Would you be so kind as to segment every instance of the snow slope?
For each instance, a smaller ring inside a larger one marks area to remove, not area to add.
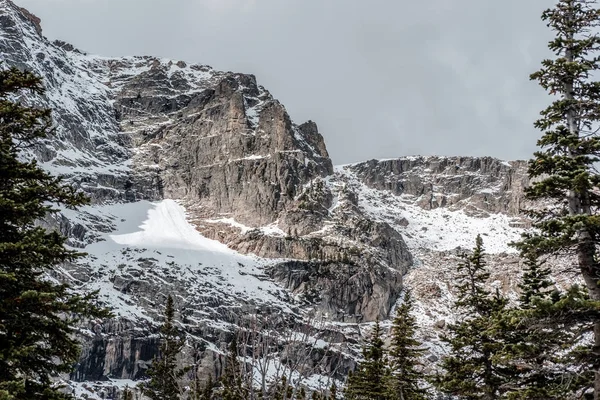
[[[163,299],[169,292],[179,297],[179,293],[187,293],[188,297],[179,299],[184,304],[193,304],[196,309],[189,320],[222,326],[215,317],[219,315],[202,308],[203,299],[221,299],[226,306],[238,306],[242,303],[265,305],[290,312],[288,304],[291,299],[288,294],[264,275],[264,267],[278,260],[269,260],[237,253],[217,241],[205,238],[187,221],[184,208],[172,199],[154,203],[143,201],[134,203],[88,206],[79,213],[64,211],[68,218],[75,221],[82,216],[94,215],[98,219],[111,221],[113,230],[102,234],[97,242],[86,246],[83,250],[88,253],[83,262],[97,278],[88,284],[84,283],[80,288],[99,290],[101,298],[121,317],[153,320],[154,312],[149,313],[149,307],[161,305],[156,299],[139,299],[138,294],[144,292],[143,288],[137,291],[131,288],[131,284],[141,286],[149,280],[163,289],[152,296]],[[124,276],[127,282],[114,282]]]
[[[486,217],[478,217],[469,215],[462,210],[451,210],[446,207],[442,207],[431,209],[425,209],[416,204],[414,196],[406,195],[395,195],[391,191],[374,189],[364,184],[348,165],[336,167],[336,179],[330,180],[334,185],[342,182],[357,194],[359,207],[375,220],[388,223],[402,235],[411,251],[417,253],[421,250],[436,251],[448,251],[458,249],[469,249],[473,247],[475,235],[480,234],[486,243],[486,251],[492,254],[516,252],[508,243],[518,240],[523,232],[523,228],[510,226],[514,219],[502,213],[491,214]]]

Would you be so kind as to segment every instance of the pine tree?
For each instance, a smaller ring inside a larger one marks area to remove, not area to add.
[[[392,327],[391,334],[391,342],[388,354],[390,373],[387,380],[388,398],[392,400],[425,400],[427,397],[427,391],[421,387],[425,377],[423,373],[418,368],[420,364],[420,358],[425,350],[419,341],[415,339],[415,335],[417,327],[416,322],[416,318],[411,314],[414,303],[410,291],[406,291],[402,304],[398,308]]]
[[[53,384],[53,379],[60,374],[70,372],[79,355],[79,346],[73,335],[75,323],[89,317],[103,318],[109,315],[95,306],[95,295],[80,296],[73,293],[68,286],[45,278],[44,274],[53,271],[60,263],[75,262],[81,254],[65,249],[65,238],[56,232],[49,232],[35,224],[57,210],[57,205],[73,209],[88,202],[83,194],[77,192],[60,178],[55,177],[41,169],[35,160],[24,160],[28,156],[21,151],[35,146],[52,133],[51,110],[31,107],[14,99],[25,94],[41,95],[44,91],[40,77],[13,68],[0,71],[0,398],[4,400],[66,399],[71,397],[60,393],[60,389]]]
[[[441,366],[444,372],[436,378],[435,383],[439,390],[460,399],[476,399],[491,400],[499,398],[502,386],[510,372],[503,365],[495,362],[495,357],[502,349],[502,342],[494,332],[494,319],[505,310],[506,301],[497,291],[495,295],[486,290],[486,283],[489,277],[489,273],[485,260],[485,253],[481,236],[477,235],[476,244],[471,255],[463,255],[459,265],[457,281],[458,299],[455,304],[459,318],[458,322],[448,325],[449,334],[441,339],[450,347],[450,354],[442,360]]]
[[[167,299],[164,316],[165,320],[160,329],[160,339],[161,341],[158,355],[153,361],[146,374],[150,377],[150,381],[141,386],[143,394],[153,400],[179,400],[181,392],[178,382],[189,368],[177,368],[177,357],[186,341],[180,334],[174,323],[174,310],[173,299],[170,294]]]
[[[212,377],[212,375],[209,375],[209,377],[203,389],[201,397],[199,397],[199,400],[212,400],[212,394],[214,385]]]
[[[337,386],[334,381],[330,387],[328,399],[329,398],[331,400],[336,400],[337,398]]]
[[[229,345],[229,350],[226,359],[224,372],[221,378],[221,382],[223,389],[223,400],[245,400],[247,397],[247,391],[242,382],[241,367],[238,358],[238,347],[237,338],[234,338]]]
[[[548,299],[552,291],[548,289],[553,286],[550,276],[551,272],[549,268],[544,266],[544,262],[540,262],[538,255],[533,251],[529,251],[524,254],[525,262],[524,260],[525,269],[518,286],[521,291],[519,302],[521,308],[531,308],[535,306],[536,300]]]
[[[134,396],[132,391],[130,390],[128,386],[126,386],[123,391],[122,396],[122,400],[134,400]]]
[[[211,374],[209,376],[206,382],[202,384],[198,375],[196,375],[194,379],[193,385],[187,397],[188,400],[211,400],[213,396],[213,390],[215,385]]]
[[[299,400],[306,400],[306,391],[304,387],[301,387],[297,392],[296,399]]]
[[[600,38],[598,31],[600,12],[596,7],[595,0],[559,0],[554,8],[548,9],[542,14],[542,18],[556,35],[549,43],[549,48],[555,55],[554,59],[543,60],[541,69],[531,75],[531,80],[537,80],[542,87],[557,98],[550,106],[541,112],[541,118],[534,123],[535,127],[543,132],[537,144],[540,148],[529,163],[528,171],[531,178],[536,178],[525,193],[530,200],[543,200],[549,205],[541,210],[528,212],[534,220],[536,230],[526,235],[520,248],[534,248],[541,254],[573,254],[591,300],[600,302],[600,269],[598,250],[600,242],[600,219],[597,213],[600,203],[600,176],[594,166],[600,159],[600,139],[597,128],[600,117],[600,83],[596,81],[595,73],[600,69],[598,53],[600,49]],[[594,344],[588,350],[587,360],[590,369],[589,378],[596,400],[600,399],[600,315],[592,319],[590,328],[594,334]],[[577,313],[580,317],[590,313]]]
[[[503,348],[495,356],[495,362],[512,367],[504,385],[504,398],[514,400],[538,399],[551,400],[561,400],[567,398],[569,378],[562,364],[561,350],[570,333],[559,324],[548,325],[544,320],[560,295],[551,289],[550,270],[538,258],[535,252],[532,250],[523,255],[525,268],[519,286],[521,292],[518,307],[507,308],[501,313],[496,314],[494,320],[494,336],[502,340]]]
[[[345,399],[350,400],[388,400],[385,384],[387,379],[388,369],[386,363],[384,351],[384,344],[380,325],[377,321],[370,339],[363,349],[363,356],[364,360],[360,362],[356,370],[347,378],[347,385],[344,394]]]
[[[477,234],[476,243],[471,255],[462,254],[462,260],[459,264],[457,270],[459,275],[456,286],[458,293],[458,299],[455,305],[457,308],[461,308],[478,315],[489,315],[491,311],[495,306],[495,301],[491,301],[491,293],[486,287],[486,283],[489,279],[490,275],[485,258],[485,252],[481,236]]]

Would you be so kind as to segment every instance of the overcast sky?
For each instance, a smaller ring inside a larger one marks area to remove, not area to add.
[[[415,154],[466,155],[491,155],[505,159],[530,158],[539,134],[531,125],[550,98],[528,77],[548,54],[546,44],[552,35],[539,17],[542,11],[553,4],[553,0],[221,0],[13,0],[41,18],[45,36],[66,41],[87,52],[108,56],[131,55],[154,55],[210,65],[217,69],[255,74],[259,82],[284,104],[296,123],[311,119],[317,123],[335,164]]]

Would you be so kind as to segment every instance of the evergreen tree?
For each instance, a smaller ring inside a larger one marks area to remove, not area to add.
[[[94,306],[95,295],[80,296],[73,293],[68,286],[45,278],[44,274],[52,271],[62,263],[76,261],[81,254],[65,249],[65,238],[57,232],[49,232],[35,224],[57,210],[56,206],[74,208],[87,202],[85,196],[39,167],[35,160],[26,160],[27,156],[22,150],[36,146],[52,132],[51,110],[31,107],[14,99],[27,93],[40,96],[44,91],[40,78],[31,73],[12,68],[0,71],[0,400],[66,399],[71,397],[60,393],[60,388],[53,384],[53,378],[62,373],[70,373],[79,355],[79,344],[73,336],[75,324],[82,319],[90,317],[104,318],[109,314]]]
[[[212,375],[209,375],[209,377],[203,389],[201,397],[199,397],[199,400],[212,400],[212,394],[214,385],[212,377]]]
[[[520,307],[528,309],[534,307],[536,300],[541,300],[548,299],[552,291],[550,289],[553,285],[550,276],[551,272],[549,268],[544,266],[544,262],[540,262],[537,254],[533,251],[529,251],[524,254],[525,262],[524,260],[525,269],[518,286],[521,291],[520,300]]]
[[[150,377],[150,381],[141,386],[143,394],[153,400],[179,400],[181,392],[178,382],[184,375],[189,368],[177,368],[177,357],[186,341],[180,334],[174,323],[174,310],[173,299],[170,294],[167,299],[164,316],[165,320],[160,329],[160,337],[161,341],[158,355],[153,361],[146,374]]]
[[[237,338],[234,338],[230,344],[225,363],[225,369],[221,378],[221,382],[223,390],[223,395],[222,393],[223,400],[245,400],[247,397],[247,391],[243,384],[240,364],[238,358],[238,353]]]
[[[191,388],[187,398],[189,400],[211,400],[213,396],[213,390],[215,385],[211,374],[208,379],[204,384],[202,384],[198,375],[196,375],[193,383],[193,387]]]
[[[344,394],[346,400],[388,400],[385,384],[387,379],[388,369],[386,363],[384,351],[384,344],[380,325],[377,321],[370,339],[363,349],[363,356],[364,360],[360,362],[356,370],[347,378],[347,385]]]
[[[306,391],[304,387],[301,387],[298,391],[296,397],[297,400],[306,400]]]
[[[337,386],[334,381],[330,387],[328,399],[329,398],[331,400],[336,400],[337,398]]]
[[[569,377],[563,365],[561,353],[562,347],[569,337],[569,332],[558,324],[549,325],[544,321],[549,310],[561,296],[555,291],[551,291],[550,268],[544,267],[533,250],[524,255],[525,269],[519,285],[521,292],[518,307],[506,308],[503,313],[496,314],[494,320],[494,335],[501,339],[504,345],[501,351],[495,355],[495,362],[513,367],[504,386],[504,398],[514,400],[538,399],[553,400],[561,400],[567,398]]]
[[[600,242],[600,219],[597,212],[600,206],[600,176],[595,167],[600,158],[600,139],[597,128],[600,117],[600,83],[596,81],[596,73],[600,68],[600,38],[598,31],[600,12],[593,0],[558,0],[555,7],[544,12],[542,18],[556,35],[549,43],[549,48],[555,55],[553,59],[543,60],[541,69],[531,75],[531,79],[537,80],[542,87],[557,98],[550,106],[541,112],[541,118],[535,122],[535,127],[544,132],[538,142],[540,149],[529,163],[528,171],[531,178],[535,178],[525,193],[530,200],[544,200],[548,206],[539,211],[530,211],[536,230],[526,235],[521,243],[521,248],[534,248],[542,254],[570,254],[574,256],[581,277],[592,301],[600,301],[600,267],[598,253],[598,246]],[[584,323],[573,318],[578,317],[590,323],[590,329],[594,335],[594,344],[588,348],[587,355],[580,353],[590,369],[588,375],[595,399],[600,399],[600,314],[590,318],[591,310],[570,315],[573,323]]]
[[[125,400],[134,400],[134,396],[132,391],[130,390],[128,386],[126,386],[123,391],[122,395],[122,399]]]
[[[499,398],[502,386],[510,372],[504,365],[495,362],[495,357],[502,350],[503,344],[494,332],[494,319],[505,310],[506,301],[498,292],[494,295],[486,289],[486,283],[490,275],[485,261],[485,253],[481,236],[477,235],[476,244],[471,255],[463,255],[458,268],[457,286],[458,298],[455,304],[459,318],[458,322],[448,325],[449,334],[441,339],[450,347],[450,353],[441,363],[443,373],[435,379],[435,384],[440,391],[455,396],[459,399],[476,399],[491,400]]]
[[[420,358],[425,350],[419,341],[415,339],[415,335],[417,327],[415,317],[411,314],[414,303],[411,293],[407,290],[402,303],[398,308],[396,316],[393,322],[391,333],[391,342],[388,355],[390,372],[387,382],[388,398],[392,400],[423,400],[427,398],[427,391],[419,385],[423,383],[425,376],[418,368],[420,364]]]

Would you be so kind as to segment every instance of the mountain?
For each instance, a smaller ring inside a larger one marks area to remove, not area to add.
[[[158,348],[156,330],[167,294],[174,295],[179,325],[189,338],[181,363],[197,362],[204,374],[220,374],[226,345],[241,327],[247,328],[250,321],[267,320],[284,345],[299,341],[294,332],[304,326],[308,366],[294,372],[297,380],[316,387],[324,376],[342,378],[353,364],[362,339],[376,319],[387,321],[406,283],[414,289],[423,339],[432,344],[427,357],[433,364],[441,352],[436,337],[451,316],[453,270],[460,250],[472,247],[477,233],[482,234],[493,263],[509,267],[495,271],[492,283],[512,291],[518,274],[518,259],[507,243],[518,238],[528,224],[519,214],[528,180],[524,161],[507,162],[487,157],[407,157],[334,167],[315,122],[293,123],[284,107],[252,75],[217,71],[208,66],[152,57],[111,58],[89,55],[62,41],[51,42],[44,37],[39,18],[8,0],[0,0],[0,55],[3,65],[32,70],[43,77],[47,91],[44,97],[26,97],[19,100],[54,109],[55,135],[24,155],[38,160],[47,170],[65,177],[72,185],[90,195],[93,203],[77,211],[65,210],[42,221],[50,229],[58,229],[69,238],[69,246],[88,253],[78,264],[62,266],[52,277],[71,283],[78,291],[99,290],[101,299],[114,310],[114,319],[90,322],[80,330],[84,352],[75,372],[68,379],[77,396],[113,396],[116,388],[141,377]],[[330,350],[316,358],[313,348]],[[282,364],[279,352],[272,365]]]

